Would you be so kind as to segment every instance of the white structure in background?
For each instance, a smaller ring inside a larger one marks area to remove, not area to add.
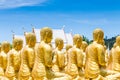
[[[52,45],[55,49],[55,39],[58,38],[62,38],[64,42],[64,46],[66,46],[66,44],[70,44],[73,45],[73,43],[72,34],[70,33],[66,33],[65,34],[64,29],[52,29],[53,33]],[[37,29],[33,28],[32,33],[33,31],[36,35],[37,41],[37,43],[39,43],[41,39],[40,36],[40,29]]]
[[[72,38],[72,33],[66,33],[65,34],[64,29],[52,29],[53,33],[53,37],[52,44],[53,48],[55,48],[55,39],[58,38],[62,38],[64,42],[64,49],[66,45],[67,44],[73,45],[73,38],[72,40],[73,36]],[[36,34],[37,43],[39,43],[41,39],[40,38],[40,29],[36,29],[34,28],[33,27],[32,32]],[[23,43],[25,46],[26,41],[25,40],[25,36],[23,35],[14,35],[14,37],[18,37],[22,39],[23,39]],[[23,33],[26,34],[26,33],[27,32]]]

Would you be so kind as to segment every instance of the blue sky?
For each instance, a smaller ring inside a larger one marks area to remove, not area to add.
[[[12,40],[12,34],[11,30],[15,32],[15,34],[19,35],[23,35],[24,30],[23,29],[24,26],[25,31],[30,32],[32,29],[31,23],[32,24],[36,27],[34,28],[41,28],[46,26],[57,29],[61,29],[64,25],[65,27],[65,32],[70,32],[72,28],[72,33],[74,34],[78,33],[85,36],[90,39],[92,39],[92,33],[95,28],[101,28],[105,32],[105,36],[108,36],[108,38],[120,34],[120,0],[0,0],[0,42],[4,41],[5,40],[11,42]]]

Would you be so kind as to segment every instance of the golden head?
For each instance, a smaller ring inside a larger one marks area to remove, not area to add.
[[[53,33],[52,34],[52,29],[48,27],[45,27],[40,30],[41,41],[43,41],[47,43],[50,43],[51,42]]]
[[[67,44],[66,47],[66,51],[68,51],[71,47],[72,49],[72,45]]]
[[[1,46],[1,50],[5,52],[6,53],[8,53],[10,49],[10,43],[6,41],[2,42]]]
[[[80,47],[82,43],[82,36],[78,35],[80,34],[75,34],[73,38],[73,42],[74,44],[75,45],[80,48]]]
[[[116,39],[116,45],[119,45],[120,47],[120,36],[117,36]]]
[[[84,52],[85,51],[88,45],[87,42],[83,41],[82,42],[81,48]]]
[[[36,43],[36,37],[34,33],[27,33],[25,36],[26,40],[26,44],[32,47],[34,47]]]
[[[99,30],[98,28],[94,30],[93,33],[93,37],[94,41],[98,42],[99,43],[103,43],[104,36],[104,32],[100,29]]]
[[[60,49],[62,49],[64,45],[63,39],[59,38],[56,38],[55,41],[55,46]]]
[[[23,46],[23,40],[20,38],[14,38],[13,41],[13,48],[17,50],[21,50]]]

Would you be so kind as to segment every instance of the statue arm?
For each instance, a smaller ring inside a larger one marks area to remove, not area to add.
[[[54,51],[53,54],[53,61],[51,61],[55,64],[57,59],[57,55]]]
[[[7,65],[7,56],[5,57],[3,57],[3,65],[4,71],[6,69]]]
[[[30,68],[33,68],[33,63],[34,65],[33,60],[36,60],[34,58],[35,54],[34,53],[30,51],[26,51],[26,53],[28,57],[28,64]]]
[[[44,50],[44,55],[45,65],[48,67],[52,67],[52,58],[53,54],[52,56],[52,51],[48,49],[49,50]],[[46,47],[46,49],[47,49],[47,48]]]
[[[105,67],[106,67],[105,56],[105,51],[104,53],[102,47],[100,47],[97,49],[98,53],[98,61],[100,66]]]
[[[64,56],[65,56],[65,66],[66,66],[68,62],[67,59],[67,51]]]
[[[82,51],[77,51],[77,56],[76,54],[77,59],[77,63],[78,67],[82,68],[83,66],[83,58],[84,60],[83,56],[84,58]]]

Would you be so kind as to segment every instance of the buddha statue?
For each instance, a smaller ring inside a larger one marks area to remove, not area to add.
[[[18,74],[20,66],[21,61],[20,56],[21,54],[21,50],[23,46],[23,40],[19,38],[14,38],[13,41],[12,45],[13,45],[12,51],[11,49],[8,54],[8,60],[7,58],[8,61],[6,71],[5,73],[7,78],[10,80],[16,80],[18,78]]]
[[[52,56],[53,56],[52,52],[52,48],[50,44],[50,43],[52,39],[52,30],[50,28],[44,27],[46,28],[42,28],[40,32],[41,41],[39,45],[38,43],[38,46],[35,47],[37,47],[35,51],[36,57],[35,55],[36,59],[35,57],[35,63],[32,71],[32,75],[34,79],[35,80],[47,80],[47,70],[51,68],[52,66]]]
[[[114,51],[114,50],[116,47],[117,46],[115,42],[113,46],[114,47],[112,47],[108,56],[108,63],[107,70],[112,70],[112,64],[113,60],[112,59],[112,55]]]
[[[25,36],[26,42],[26,46],[24,46],[22,51],[21,54],[21,63],[19,73],[19,79],[22,80],[32,80],[32,76],[31,73],[34,65],[35,57],[35,51],[36,37],[34,33],[27,33]]]
[[[81,49],[82,49],[84,53],[88,45],[87,42],[83,41],[82,42]]]
[[[120,78],[120,61],[119,63],[120,59],[120,36],[117,36],[116,39],[116,41],[111,51],[110,56],[110,64],[109,64],[111,68],[108,69],[112,71],[111,72],[112,75],[107,76],[107,78],[113,80],[114,79],[119,80]],[[112,73],[113,72],[115,73]]]
[[[68,53],[69,49],[73,48],[72,47],[72,45],[68,44],[67,44],[65,48],[66,49],[65,56],[65,73],[67,73],[68,66],[69,54]]]
[[[113,70],[119,72],[120,72],[119,65],[120,67],[119,59],[119,55],[120,47],[119,49],[120,45],[120,36],[117,36],[115,45],[114,46],[111,51],[112,51],[110,54],[112,61],[111,60],[112,65],[111,66],[111,70]]]
[[[83,41],[82,42],[81,49],[82,49],[84,56],[83,65],[83,67],[84,65],[83,70],[85,66],[86,54],[85,52],[88,45],[87,42]]]
[[[34,79],[35,80],[63,80],[61,79],[68,80],[61,77],[65,75],[63,74],[56,73],[52,71],[53,61],[53,56],[54,56],[53,54],[53,50],[51,44],[52,37],[53,35],[52,31],[49,27],[45,27],[41,29],[40,33],[41,41],[38,45],[39,46],[35,46],[37,47],[35,51],[37,52],[35,52],[36,56],[35,55],[36,59],[35,57],[35,63],[32,71],[32,75]]]
[[[4,80],[5,80],[5,73],[7,65],[7,53],[9,52],[10,48],[10,43],[6,41],[4,41],[3,43],[2,41],[1,47],[0,60],[0,77],[1,75],[0,79],[2,80],[3,79]],[[2,79],[1,79],[1,78],[2,78]]]
[[[82,80],[82,79],[84,76],[82,69],[83,65],[83,61],[84,57],[83,52],[80,48],[82,44],[82,38],[79,34],[75,34],[73,38],[73,42],[74,44],[72,48],[70,50],[69,48],[68,54],[69,54],[68,59],[68,63],[67,67],[68,65],[67,69],[68,67],[67,73],[72,76],[74,80],[80,80],[78,79]]]
[[[104,69],[106,69],[105,54],[105,50],[103,49],[105,49],[103,45],[104,44],[100,44],[103,43],[104,33],[101,29],[95,29],[93,32],[93,43],[92,43],[87,47],[86,52],[86,60],[85,64],[86,62],[85,67],[85,77],[86,79],[97,80],[104,80],[104,77],[102,77],[106,75],[106,70]]]
[[[55,70],[53,69],[53,71],[60,72],[64,72],[65,62],[65,52],[63,50],[64,43],[62,39],[60,38],[56,38],[55,40],[55,44],[56,48],[54,54],[55,52],[53,62],[54,63],[53,67],[55,68]]]

